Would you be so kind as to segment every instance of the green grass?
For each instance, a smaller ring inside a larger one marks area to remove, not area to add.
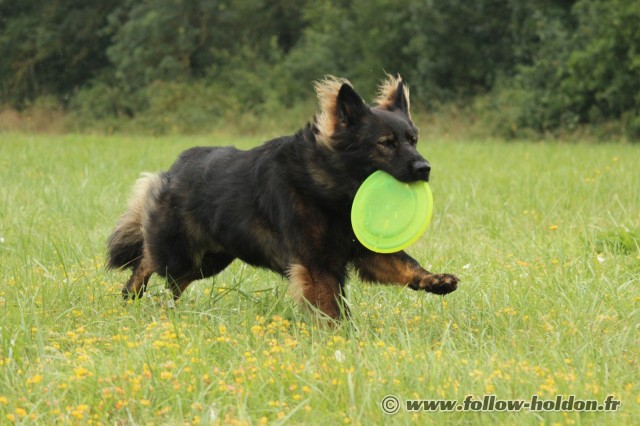
[[[458,291],[444,298],[390,286],[368,285],[352,279],[348,288],[354,321],[334,330],[316,327],[286,296],[286,283],[276,275],[235,262],[218,277],[194,283],[173,308],[160,278],[150,282],[150,297],[133,304],[123,304],[118,293],[128,274],[104,270],[105,241],[124,205],[138,172],[167,168],[182,149],[198,144],[234,144],[247,147],[260,141],[170,137],[35,136],[3,134],[0,145],[0,423],[139,424],[256,424],[301,423],[330,424],[426,423],[501,424],[636,424],[640,414],[639,326],[640,322],[640,253],[633,239],[640,227],[640,149],[624,144],[585,145],[422,142],[421,149],[433,164],[434,221],[423,238],[408,251],[432,271],[457,273],[462,280]],[[499,399],[555,398],[556,394],[603,401],[610,394],[623,403],[614,413],[561,412],[476,412],[383,414],[379,403],[386,394],[404,399],[461,399],[493,394]],[[623,251],[615,241],[632,239]]]

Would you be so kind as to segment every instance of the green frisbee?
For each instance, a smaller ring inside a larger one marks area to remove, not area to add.
[[[404,183],[397,180],[387,173],[382,171],[376,171],[365,180],[356,193],[351,210],[351,221],[355,235],[362,245],[375,252],[384,253],[393,253],[404,249],[417,241],[426,230],[431,220],[433,209],[433,198],[429,185],[423,181],[411,183]]]

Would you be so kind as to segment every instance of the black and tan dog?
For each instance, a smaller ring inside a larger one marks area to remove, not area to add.
[[[453,274],[431,274],[404,252],[380,254],[367,250],[355,239],[350,220],[350,208],[356,192],[363,181],[376,170],[383,170],[403,182],[429,180],[430,164],[417,152],[418,130],[411,121],[408,89],[399,77],[389,76],[379,89],[379,95],[372,106],[366,105],[347,80],[330,77],[316,83],[320,109],[313,122],[294,135],[278,138],[245,152],[232,147],[195,147],[184,152],[167,172],[143,175],[137,182],[128,209],[121,218],[109,240],[109,268],[131,268],[133,272],[123,291],[124,298],[141,297],[153,272],[166,277],[176,299],[192,281],[217,274],[237,258],[253,265],[270,269],[288,278],[292,296],[300,302],[309,303],[331,318],[337,319],[349,312],[344,304],[345,284],[349,265],[353,266],[364,280],[382,283],[392,283],[437,294],[446,294],[456,289],[458,280]]]

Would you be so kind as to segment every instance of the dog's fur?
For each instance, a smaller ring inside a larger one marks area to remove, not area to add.
[[[343,298],[348,266],[354,266],[363,280],[384,283],[393,283],[438,294],[446,294],[456,289],[458,280],[454,275],[430,273],[404,252],[380,254],[369,251],[355,239],[350,220],[350,207],[360,184],[375,170],[384,170],[403,182],[429,180],[430,164],[415,150],[419,132],[410,119],[408,88],[400,77],[389,77],[381,86],[373,106],[366,105],[347,80],[330,77],[316,83],[320,109],[313,122],[294,135],[277,138],[247,152],[231,147],[195,147],[184,152],[167,172],[143,175],[136,184],[127,211],[121,218],[109,240],[108,266],[112,268],[132,268],[132,275],[122,291],[125,298],[141,297],[153,272],[165,276],[176,300],[192,281],[217,274],[237,258],[253,265],[270,269],[288,278],[292,296],[300,302],[311,304],[332,319],[349,314]]]

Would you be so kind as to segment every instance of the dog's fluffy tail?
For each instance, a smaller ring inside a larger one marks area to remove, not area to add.
[[[107,267],[112,269],[129,267],[133,268],[139,263],[143,253],[143,221],[151,205],[153,205],[163,184],[163,175],[159,173],[154,174],[144,173],[136,182],[133,189],[133,193],[129,201],[126,212],[122,215],[108,241],[108,252]]]

